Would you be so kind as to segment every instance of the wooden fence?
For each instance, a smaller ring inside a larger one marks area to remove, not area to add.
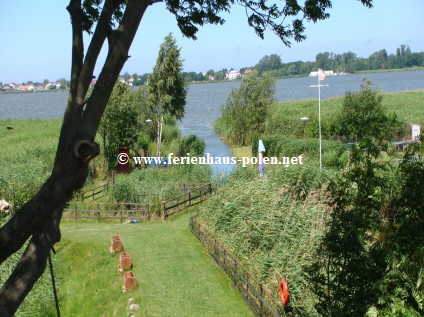
[[[94,201],[105,196],[105,195],[108,191],[109,187],[109,183],[105,183],[105,184],[99,186],[92,189],[81,192],[76,195],[76,198],[82,201]]]
[[[85,219],[101,220],[108,219],[114,219],[122,221],[129,219],[133,219],[146,220],[150,219],[153,214],[160,214],[160,202],[128,203],[129,202],[121,203],[87,202],[68,202],[63,214],[62,218],[67,219],[72,219],[76,220]]]
[[[169,197],[173,197],[166,200],[154,202],[125,202],[113,203],[89,201],[68,202],[62,217],[65,219],[72,219],[76,220],[83,219],[89,219],[100,220],[107,219],[126,220],[133,219],[148,220],[155,216],[158,218],[166,219],[170,216],[187,208],[198,204],[206,200],[208,195],[213,191],[210,183],[202,183],[200,187],[185,186],[183,190],[178,192],[177,196],[166,195]],[[99,190],[93,189],[92,194],[87,197],[94,197]],[[172,193],[177,193],[174,189]]]
[[[221,266],[224,271],[228,274],[240,291],[243,299],[256,317],[268,316],[277,317],[285,316],[284,310],[281,304],[277,302],[269,291],[265,290],[257,280],[246,270],[244,268],[219,241],[212,236],[204,225],[201,225],[195,217],[190,217],[190,228],[192,232],[204,245],[213,257],[217,264]]]
[[[172,198],[163,202],[162,201],[163,207],[163,213],[165,220],[169,216],[174,214],[189,207],[196,205],[206,200],[208,195],[212,194],[212,187],[210,183],[206,183],[199,187],[190,188],[188,192],[182,194]]]

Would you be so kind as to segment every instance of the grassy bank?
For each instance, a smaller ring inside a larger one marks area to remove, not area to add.
[[[252,316],[235,289],[231,287],[230,281],[220,269],[213,264],[208,253],[188,228],[188,214],[185,214],[167,223],[154,222],[134,225],[110,224],[90,224],[66,223],[61,225],[63,235],[62,240],[58,247],[59,273],[65,277],[58,293],[61,299],[62,315],[67,316],[124,316],[129,298],[134,298],[141,307],[141,316],[241,316]],[[119,235],[127,252],[131,255],[134,266],[133,271],[138,281],[138,289],[129,293],[122,293],[123,277],[117,275],[118,255],[113,256],[108,253],[109,242],[112,235]]]
[[[353,73],[375,73],[392,72],[400,72],[411,71],[420,70],[424,70],[424,67],[416,66],[412,67],[403,68],[391,69],[385,69],[367,70],[356,71]]]
[[[265,134],[282,134],[293,137],[299,138],[303,138],[303,126],[300,122],[300,118],[305,116],[310,119],[306,128],[306,137],[318,137],[318,107],[317,100],[300,100],[302,101],[282,102],[274,104],[270,110],[270,114],[266,123]],[[407,131],[410,135],[410,123],[416,123],[424,126],[424,91],[404,91],[406,92],[388,93],[384,93],[382,103],[389,113],[395,113],[398,117],[400,121],[404,122]],[[342,107],[343,97],[329,99],[321,102],[321,118],[323,137],[331,138],[331,128],[341,111]]]
[[[0,142],[2,145],[2,151],[0,151],[0,197],[11,202],[14,208],[18,208],[34,194],[49,175],[52,167],[58,139],[61,124],[61,120],[57,119],[49,120],[0,120]]]
[[[269,170],[266,179],[258,179],[256,170],[248,168],[239,168],[230,178],[224,186],[201,207],[198,216],[212,230],[213,234],[225,244],[250,272],[254,274],[271,293],[278,303],[279,280],[283,278],[288,279],[291,297],[291,303],[297,310],[310,316],[317,316],[314,306],[316,298],[310,288],[304,268],[314,261],[324,231],[325,223],[329,216],[324,194],[320,187],[334,175],[327,172],[320,176],[318,166],[309,165],[285,168],[277,168]]]

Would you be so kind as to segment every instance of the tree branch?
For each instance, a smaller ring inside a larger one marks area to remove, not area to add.
[[[71,80],[70,91],[69,98],[75,97],[77,89],[77,84],[81,69],[83,64],[84,52],[83,34],[82,23],[82,17],[81,0],[71,0],[67,8],[67,9],[71,17],[72,31],[72,57]],[[68,105],[74,105],[76,101],[71,99]]]
[[[78,82],[78,92],[77,101],[79,105],[82,105],[89,87],[92,78],[95,65],[96,65],[97,59],[103,46],[105,40],[111,30],[110,24],[111,22],[114,10],[118,7],[120,2],[115,0],[106,0],[104,5],[90,44],[87,50],[86,56],[84,62]]]
[[[62,213],[62,209],[57,209],[53,215],[46,221],[40,231],[34,234],[20,260],[11,275],[0,290],[0,310],[2,313],[1,317],[12,317],[25,297],[30,291],[37,280],[43,273],[46,267],[46,261],[50,251],[54,243],[60,240],[59,224]]]
[[[147,8],[150,4],[150,0],[129,0],[121,22],[118,28],[113,32],[112,39],[109,43],[109,51],[103,68],[98,78],[98,80],[94,88],[90,99],[86,106],[83,119],[83,126],[85,131],[94,136],[97,132],[101,117],[103,113],[115,83],[124,64],[128,58],[128,52],[136,33],[141,20]]]

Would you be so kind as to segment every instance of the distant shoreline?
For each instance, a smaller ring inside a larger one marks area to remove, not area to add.
[[[424,67],[412,67],[408,68],[388,69],[371,70],[367,70],[357,71],[351,73],[348,75],[357,74],[381,73],[394,72],[415,71],[424,70]],[[215,83],[236,82],[241,82],[242,78],[237,78],[239,79],[231,80],[220,80],[208,81],[210,80],[204,81],[196,81],[188,82],[188,85],[195,85],[200,84]],[[291,76],[284,76],[274,77],[277,79],[301,78],[308,77],[308,75],[307,75],[295,75]],[[345,76],[349,76],[347,75],[342,75]]]
[[[51,90],[38,90],[32,91],[16,90],[12,90],[0,91],[0,94],[5,94],[3,95],[12,94],[23,94],[38,93],[55,92],[60,92],[67,91],[67,89],[55,89]]]

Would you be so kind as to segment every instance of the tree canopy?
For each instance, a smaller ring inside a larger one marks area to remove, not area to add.
[[[186,98],[187,90],[185,81],[182,75],[182,61],[180,57],[180,49],[176,46],[176,41],[170,33],[165,39],[160,48],[156,64],[152,73],[149,77],[148,82],[150,100],[153,110],[157,117],[157,157],[161,156],[162,123],[164,115],[168,114],[173,116],[177,119],[181,119],[184,114],[184,109],[186,102]]]

